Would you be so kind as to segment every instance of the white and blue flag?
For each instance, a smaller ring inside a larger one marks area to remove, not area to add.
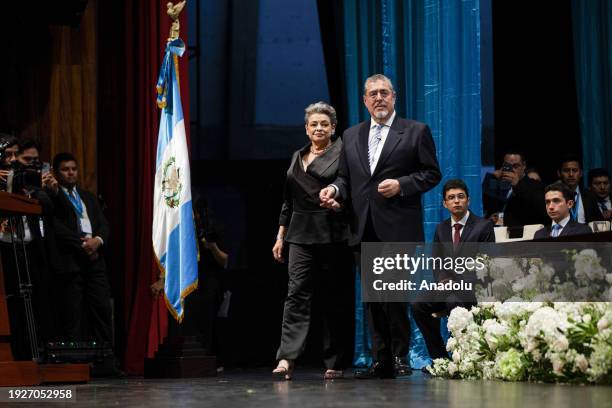
[[[182,40],[175,39],[167,44],[161,69],[157,84],[157,104],[162,110],[158,137],[154,191],[152,236],[154,253],[162,274],[165,276],[165,298],[168,308],[177,321],[181,322],[184,315],[184,298],[198,287],[198,254],[192,207],[189,158],[183,113],[180,95],[178,68],[178,57],[182,56],[186,48]]]

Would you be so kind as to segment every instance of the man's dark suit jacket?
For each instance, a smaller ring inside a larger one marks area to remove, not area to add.
[[[581,197],[584,210],[585,220],[585,224],[594,221],[604,221],[603,215],[600,209],[598,204],[598,200],[595,194],[590,191],[581,188]]]
[[[549,222],[546,212],[546,208],[544,196],[544,187],[541,182],[532,179],[525,175],[513,188],[513,192],[507,202],[504,212],[504,225],[510,227],[521,226],[535,224],[545,224]]]
[[[592,233],[591,229],[585,224],[583,224],[570,220],[562,230],[559,236],[566,236],[588,234]],[[552,228],[550,224],[544,228],[539,230],[535,233],[534,238],[535,239],[551,238],[551,232]]]
[[[462,243],[469,242],[495,242],[494,225],[490,220],[481,218],[471,212],[468,218],[461,234],[460,243],[455,251],[453,248],[452,241],[451,219],[449,218],[441,222],[437,225],[433,240],[433,244],[449,243],[449,245],[444,247],[443,252],[440,247],[435,251],[435,255],[444,257],[449,256],[472,256],[476,254],[469,254],[462,252]],[[438,271],[434,271],[435,278],[438,282],[452,276],[442,276]]]
[[[353,211],[352,237],[348,244],[355,245],[360,243],[369,214],[376,234],[381,241],[392,242],[419,242],[424,240],[422,220],[421,194],[431,189],[438,184],[441,178],[435,147],[429,127],[422,123],[396,116],[391,126],[373,174],[371,174],[368,157],[368,140],[371,122],[368,120],[346,130],[343,135],[343,146],[337,179],[333,183],[338,187],[340,200],[350,199]],[[390,198],[386,198],[376,191],[378,186],[384,179],[398,179],[402,193]]]
[[[105,270],[105,265],[104,258],[101,253],[96,261],[91,262],[81,247],[82,244],[78,217],[72,204],[61,189],[55,197],[55,207],[54,226],[57,243],[57,247],[62,263],[63,273],[77,273],[81,271],[84,266],[97,270]],[[96,196],[87,191],[77,187],[77,191],[85,205],[92,228],[92,236],[98,236],[103,239],[104,245],[100,246],[98,251],[102,252],[103,247],[108,244],[109,232],[109,226],[107,221],[104,216]]]

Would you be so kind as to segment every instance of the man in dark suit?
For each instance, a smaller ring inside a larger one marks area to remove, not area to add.
[[[495,242],[493,223],[489,220],[481,218],[470,212],[468,208],[470,203],[468,187],[462,180],[454,179],[447,182],[443,188],[443,206],[449,210],[451,217],[437,225],[434,237],[434,253],[439,256],[467,256],[462,249],[461,244],[465,242]],[[468,308],[476,304],[472,294],[461,296],[463,294],[452,294],[438,302],[418,301],[412,304],[413,317],[424,337],[429,354],[432,359],[441,358],[449,358],[440,331],[440,317],[448,314],[455,306],[462,306]],[[454,278],[453,273],[434,271],[435,282],[443,282]],[[440,248],[440,243],[453,243],[447,247]]]
[[[108,239],[109,227],[95,195],[77,186],[78,174],[76,157],[69,153],[60,153],[53,158],[53,169],[60,186],[58,193],[54,198],[55,204],[54,226],[56,233],[58,251],[63,262],[63,270],[59,278],[63,294],[62,314],[64,318],[64,329],[67,340],[95,340],[99,342],[111,342],[111,319],[110,288],[104,258],[101,253]]]
[[[543,224],[548,221],[544,209],[543,192],[544,184],[527,176],[526,171],[526,161],[523,153],[509,148],[504,154],[502,167],[494,172],[486,175],[483,184],[483,201],[486,217],[503,214],[503,225],[510,227],[519,227],[532,224]]]
[[[612,201],[610,193],[610,177],[608,171],[603,168],[593,168],[588,173],[588,179],[589,191],[594,197],[603,220],[609,221],[612,217]]]
[[[343,146],[337,179],[320,193],[321,205],[332,208],[336,200],[341,201],[349,200],[353,210],[352,237],[348,244],[357,246],[362,242],[416,242],[425,241],[422,222],[421,194],[435,187],[441,178],[435,147],[429,127],[422,123],[398,117],[394,109],[396,97],[391,81],[383,75],[377,74],[365,80],[363,101],[372,118],[348,129],[343,134]],[[405,359],[408,352],[410,328],[407,316],[407,305],[403,303],[373,303],[366,304],[368,323],[372,337],[373,365],[366,371],[357,371],[357,378],[387,378],[411,373],[411,369]]]
[[[558,182],[545,187],[545,196],[546,210],[552,222],[551,226],[538,230],[535,234],[534,239],[540,239],[544,238],[574,235],[588,234],[592,232],[588,226],[577,222],[571,219],[570,212],[574,205],[574,192],[562,183]]]
[[[586,194],[581,188],[581,181],[583,172],[580,158],[574,154],[568,154],[561,158],[557,173],[560,179],[569,189],[573,195],[573,206],[570,211],[571,219],[579,223],[587,224],[592,221],[602,221],[603,217],[600,211],[595,198],[592,194]]]

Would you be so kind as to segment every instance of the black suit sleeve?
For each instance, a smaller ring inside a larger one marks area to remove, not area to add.
[[[436,155],[435,145],[428,125],[422,125],[422,127],[416,131],[418,140],[417,149],[418,160],[420,165],[420,169],[408,175],[399,177],[398,180],[400,184],[403,196],[409,196],[422,193],[428,191],[437,185],[441,179],[441,174]]]
[[[533,211],[540,223],[545,225],[550,221],[546,212],[546,207],[544,197],[544,187],[542,183],[532,180],[525,176],[513,188],[513,195],[516,200],[520,202],[520,208],[526,211]]]
[[[486,221],[486,225],[479,237],[479,242],[495,242],[495,238],[494,227],[493,223],[490,221]]]
[[[347,200],[350,195],[350,178],[349,169],[347,164],[345,151],[347,147],[347,143],[343,143],[342,150],[340,154],[339,159],[338,171],[337,176],[333,183],[338,189],[337,195],[336,197],[338,201],[342,201]],[[346,137],[346,131],[343,137]]]
[[[107,220],[100,206],[98,198],[94,195],[90,193],[87,193],[89,202],[87,204],[88,208],[87,209],[89,218],[92,223],[93,231],[93,236],[99,236],[104,241],[104,245],[108,245],[108,240],[110,236],[110,228]]]

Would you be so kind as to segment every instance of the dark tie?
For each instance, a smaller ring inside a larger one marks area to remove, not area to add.
[[[459,223],[455,223],[453,227],[454,228],[453,241],[453,248],[456,249],[457,249],[458,246],[460,241],[460,236],[461,238],[460,232],[463,227],[463,225]]]

